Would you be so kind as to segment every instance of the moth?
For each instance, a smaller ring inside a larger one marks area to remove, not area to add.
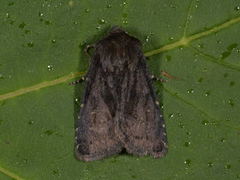
[[[141,42],[137,39],[129,35],[119,27],[113,27],[110,31],[107,36],[95,44],[94,50],[89,69],[85,77],[86,82],[86,86],[79,115],[76,123],[75,152],[77,159],[84,161],[90,161],[99,160],[124,151],[130,154],[140,156],[150,155],[155,158],[163,157],[167,152],[167,142],[166,131],[163,116],[153,88],[151,76],[147,70],[146,59],[141,49]]]

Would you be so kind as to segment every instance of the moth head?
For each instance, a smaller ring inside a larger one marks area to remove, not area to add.
[[[109,34],[121,33],[125,33],[124,29],[123,31],[119,26],[113,26],[110,30]]]

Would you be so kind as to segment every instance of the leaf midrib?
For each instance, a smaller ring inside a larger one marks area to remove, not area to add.
[[[236,18],[231,19],[221,24],[214,26],[208,30],[193,34],[187,37],[185,37],[185,35],[179,40],[175,42],[168,44],[165,45],[157,49],[143,53],[147,57],[171,50],[181,46],[186,46],[193,41],[202,38],[211,34],[222,30],[232,25],[236,24],[240,22],[240,17],[236,17]],[[72,73],[50,81],[47,81],[36,84],[35,85],[23,88],[0,95],[0,101],[1,101],[19,96],[33,91],[40,90],[40,89],[56,85],[63,83],[74,78],[82,76],[85,72],[75,72],[77,73]],[[238,69],[238,67],[235,68]],[[233,66],[235,65],[230,65]]]

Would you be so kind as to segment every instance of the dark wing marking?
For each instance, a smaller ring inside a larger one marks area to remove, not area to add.
[[[88,79],[87,83],[84,97],[83,102],[83,106],[80,112],[80,115],[77,123],[75,152],[78,159],[86,161],[90,161],[100,159],[120,152],[122,148],[122,145],[116,137],[115,132],[115,126],[114,114],[116,110],[116,105],[111,90],[108,86],[103,75],[102,68],[94,63],[98,63],[97,57],[92,59],[92,64],[86,78]]]
[[[129,71],[125,78],[125,83],[128,88],[123,96],[128,98],[122,99],[121,116],[119,123],[119,127],[121,138],[128,153],[129,153],[141,156],[144,155],[150,155],[154,157],[161,157],[165,155],[167,151],[167,139],[166,135],[165,126],[162,114],[160,111],[159,104],[156,100],[155,96],[149,75],[146,68],[145,59],[142,54],[140,56],[141,60],[139,62],[138,66],[135,71]]]

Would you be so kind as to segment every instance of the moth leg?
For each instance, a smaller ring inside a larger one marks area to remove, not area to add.
[[[161,71],[161,75],[166,77],[170,79],[180,79],[178,78],[174,76],[173,76],[167,72],[165,71]]]
[[[80,77],[82,78],[75,81],[69,83],[69,85],[75,85],[83,82],[87,79],[86,78],[85,76],[82,77]]]

